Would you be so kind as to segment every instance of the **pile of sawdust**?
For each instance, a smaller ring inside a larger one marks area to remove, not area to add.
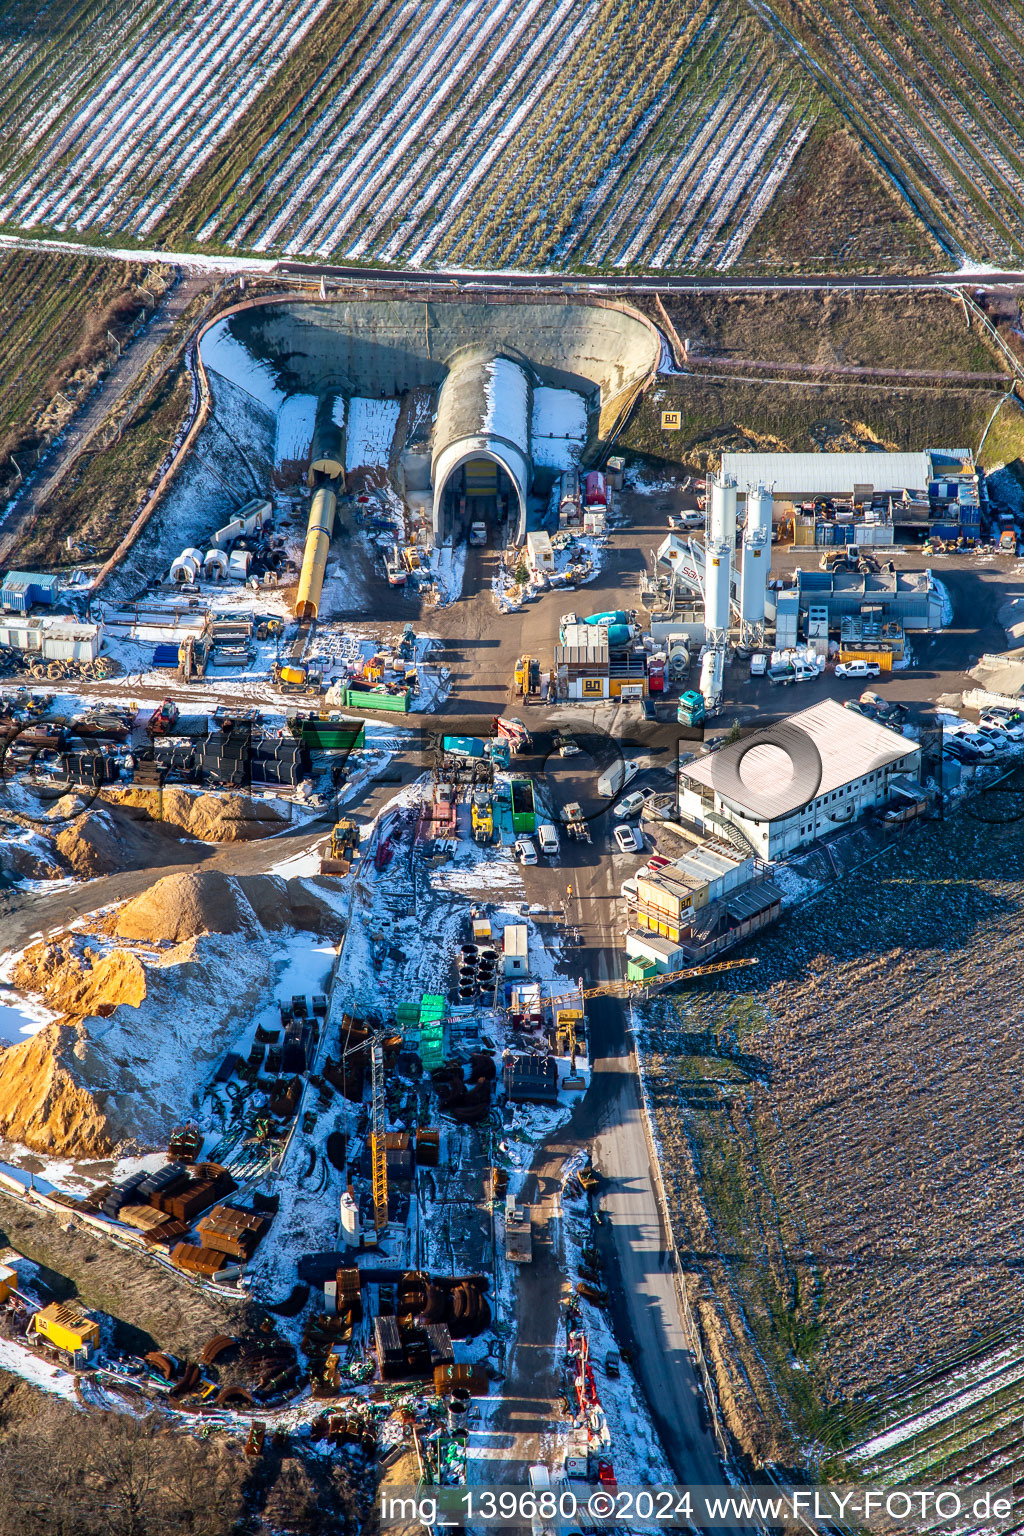
[[[280,812],[266,803],[242,794],[209,794],[193,795],[182,789],[128,787],[107,792],[104,797],[113,805],[136,808],[155,822],[163,822],[203,841],[224,842],[259,839],[281,831],[286,823]]]
[[[256,915],[236,881],[217,870],[191,870],[164,877],[148,890],[119,908],[112,918],[112,929],[117,936],[129,940],[178,942],[211,933],[250,934],[257,925]]]

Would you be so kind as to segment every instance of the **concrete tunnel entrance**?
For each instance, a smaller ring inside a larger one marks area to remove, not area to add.
[[[482,521],[487,524],[490,539],[496,542],[499,534],[504,534],[514,542],[523,542],[518,530],[525,529],[526,504],[518,485],[506,466],[497,455],[485,450],[475,450],[446,470],[443,481],[435,481],[433,488],[434,534],[435,542],[449,544],[466,535],[472,523]]]

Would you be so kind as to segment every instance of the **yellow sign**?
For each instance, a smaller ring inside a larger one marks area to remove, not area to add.
[[[663,411],[661,414],[661,420],[662,430],[669,430],[676,431],[681,429],[681,411]]]

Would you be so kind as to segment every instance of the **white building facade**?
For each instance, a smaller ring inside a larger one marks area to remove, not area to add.
[[[892,781],[900,776],[919,781],[921,756],[917,743],[828,699],[718,752],[681,767],[679,775],[679,811],[681,819],[707,835],[722,835],[727,824],[738,830],[757,857],[778,860],[859,819],[868,809],[886,803],[893,795]]]

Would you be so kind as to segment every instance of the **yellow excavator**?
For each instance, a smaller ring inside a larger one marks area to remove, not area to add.
[[[359,857],[359,831],[355,823],[349,819],[341,819],[334,827],[330,836],[329,851],[321,855],[320,864],[320,873],[325,875],[346,876]]]
[[[528,655],[523,655],[517,660],[514,676],[514,683],[516,694],[526,701],[539,692],[540,686],[540,670],[538,658]]]

